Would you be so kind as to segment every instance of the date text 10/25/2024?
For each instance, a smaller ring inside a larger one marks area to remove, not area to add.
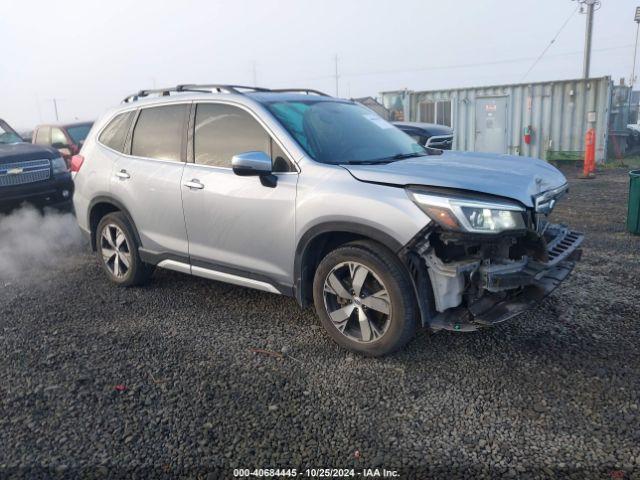
[[[237,478],[243,477],[284,478],[288,477],[315,478],[347,478],[351,477],[372,478],[396,478],[400,476],[399,471],[382,468],[345,469],[331,468],[311,468],[298,470],[298,469],[275,468],[257,469],[244,469],[240,468],[233,471],[233,476]]]

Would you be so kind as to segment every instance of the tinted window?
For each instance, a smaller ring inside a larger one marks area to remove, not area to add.
[[[76,144],[83,142],[86,138],[93,124],[87,124],[81,125],[71,126],[67,128],[67,133]]]
[[[39,127],[37,130],[35,139],[34,143],[42,145],[48,145],[49,143],[49,134],[50,128],[48,127]]]
[[[111,148],[120,152],[123,152],[126,138],[128,132],[135,113],[133,111],[120,114],[113,118],[107,126],[102,132],[98,140],[103,144]]]
[[[52,128],[51,131],[51,145],[62,146],[64,146],[68,144],[67,138],[66,137],[62,130],[58,128]]]
[[[181,161],[182,138],[185,116],[187,105],[171,105],[159,107],[141,109],[133,134],[131,155],[164,160]]]
[[[231,158],[236,154],[251,151],[260,151],[270,154],[270,137],[262,127],[248,112],[233,106],[218,104],[201,104],[197,106],[195,122],[194,151],[195,163],[200,164],[231,168]]]

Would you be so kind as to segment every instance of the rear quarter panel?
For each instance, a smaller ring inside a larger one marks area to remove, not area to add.
[[[75,189],[73,199],[77,220],[80,228],[86,231],[90,231],[89,220],[89,209],[93,199],[100,196],[108,196],[110,192],[110,181],[114,164],[118,157],[117,153],[97,143],[95,138],[92,134],[84,144],[80,154],[84,156],[85,160],[80,170],[74,177]]]

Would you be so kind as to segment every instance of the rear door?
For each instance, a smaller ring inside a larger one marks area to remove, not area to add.
[[[125,206],[132,218],[138,231],[144,251],[158,256],[158,260],[169,257],[177,258],[187,262],[188,249],[181,194],[181,178],[185,164],[186,126],[190,104],[185,103],[156,106],[141,108],[139,112],[125,150],[130,154],[119,155],[114,165],[111,182],[111,194]]]
[[[218,103],[201,103],[196,106],[193,130],[193,163],[188,163],[183,174],[183,202],[188,234],[190,258],[193,272],[201,268],[273,283],[291,285],[294,254],[295,198],[298,173],[288,156],[257,119],[249,111],[234,105]],[[271,156],[277,181],[275,188],[264,186],[258,177],[236,176],[231,168],[232,155],[249,151],[263,151]],[[200,188],[188,187],[194,183],[200,184]]]

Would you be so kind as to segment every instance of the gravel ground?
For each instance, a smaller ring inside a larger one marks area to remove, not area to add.
[[[159,270],[148,287],[124,290],[110,286],[87,249],[68,241],[56,261],[34,269],[22,264],[22,273],[0,281],[0,476],[151,476],[232,477],[229,467],[383,467],[401,469],[403,477],[474,477],[547,478],[565,476],[576,478],[640,478],[640,253],[640,238],[624,232],[628,178],[624,170],[607,170],[591,181],[571,180],[572,192],[557,208],[554,217],[587,233],[583,258],[573,276],[536,309],[496,328],[471,334],[423,332],[402,352],[383,359],[360,358],[337,348],[322,331],[312,310],[299,310],[295,300]],[[284,358],[252,352],[252,347],[287,353]]]

